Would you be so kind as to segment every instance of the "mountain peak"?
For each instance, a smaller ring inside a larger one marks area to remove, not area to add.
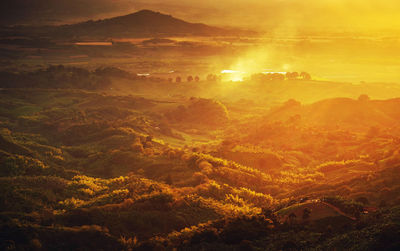
[[[235,30],[228,30],[199,23],[190,23],[167,14],[145,9],[126,15],[96,21],[80,23],[73,25],[64,26],[64,29],[58,32],[63,35],[67,34],[75,36],[95,36],[134,37],[170,36],[183,35],[198,35],[203,36],[227,34],[237,34],[241,31]]]
[[[142,9],[142,10],[132,13],[131,15],[135,14],[137,15],[141,15],[154,14],[152,15],[157,14],[162,14],[159,12],[154,11],[147,9]]]
[[[146,9],[145,9],[120,17],[144,18],[156,18],[167,17],[172,18],[172,16],[170,15],[165,14],[158,12]],[[116,18],[118,18],[117,16]]]

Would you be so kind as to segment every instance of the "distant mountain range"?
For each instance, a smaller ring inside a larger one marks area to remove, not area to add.
[[[142,10],[128,15],[94,21],[92,20],[75,24],[57,26],[23,27],[18,27],[20,31],[31,33],[50,35],[51,37],[64,38],[97,37],[95,38],[114,37],[156,37],[179,36],[244,36],[255,35],[256,32],[232,28],[231,29],[215,27],[199,23],[191,23],[172,17],[172,16],[149,10]]]

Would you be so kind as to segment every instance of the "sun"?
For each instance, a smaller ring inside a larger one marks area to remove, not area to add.
[[[243,81],[245,76],[246,76],[246,72],[242,71],[232,70],[222,70],[221,73],[223,75],[222,79],[225,81],[234,82],[241,82]]]

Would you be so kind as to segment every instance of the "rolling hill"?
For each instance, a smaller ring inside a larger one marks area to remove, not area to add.
[[[297,221],[315,221],[329,217],[342,217],[346,218],[350,220],[356,220],[356,219],[343,213],[342,211],[329,203],[323,202],[317,200],[315,201],[309,201],[302,203],[296,204],[290,207],[288,207],[277,212],[282,222],[289,221],[290,215],[294,215]],[[307,217],[304,216],[305,212],[308,208],[309,212],[309,216]]]
[[[190,23],[172,16],[149,10],[142,10],[137,12],[123,16],[94,21],[92,20],[85,22],[75,24],[58,26],[53,27],[52,34],[58,37],[78,37],[82,36],[89,37],[150,37],[183,36],[187,36],[191,35],[196,36],[208,36],[241,35],[250,35],[254,33],[237,29],[226,29],[210,26],[200,23]]]
[[[302,105],[298,102],[292,100],[287,102],[283,105],[272,109],[266,117],[268,120],[277,121],[287,121],[292,120],[296,117],[303,123],[309,125],[315,125],[329,127],[333,128],[339,126],[343,128],[347,128],[363,130],[367,130],[374,126],[381,127],[395,127],[399,125],[398,122],[399,112],[395,107],[399,105],[400,99],[378,100],[368,100],[344,98],[334,98],[319,101],[309,105]]]
[[[338,98],[325,100],[307,106],[292,100],[270,111],[269,120],[235,115],[231,104],[203,98],[182,98],[172,99],[170,89],[191,88],[189,83],[158,82],[144,79],[115,68],[100,68],[93,70],[59,65],[32,72],[3,72],[0,76],[0,152],[0,250],[311,250],[398,250],[400,227],[399,162],[400,142],[397,131],[392,130],[389,135],[378,133],[345,132],[323,126],[310,127],[304,122],[297,123],[292,117],[299,113],[302,121],[332,123],[331,116],[341,125],[357,125],[389,117],[389,127],[398,115],[396,99],[378,101],[362,96],[359,100]],[[151,99],[140,95],[117,95],[109,91],[114,81],[128,80],[133,86],[141,83],[151,90],[164,86],[157,91],[160,95]],[[360,112],[369,120],[351,119]],[[216,84],[203,81],[195,85]]]

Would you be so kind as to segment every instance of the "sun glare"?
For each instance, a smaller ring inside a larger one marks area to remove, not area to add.
[[[0,4],[0,122],[0,250],[270,250],[400,250],[400,17],[400,0],[239,0],[235,1],[153,0],[2,0]]]
[[[243,81],[247,73],[243,71],[229,70],[223,70],[220,72],[222,75],[222,80],[225,81],[235,82],[239,82]]]

